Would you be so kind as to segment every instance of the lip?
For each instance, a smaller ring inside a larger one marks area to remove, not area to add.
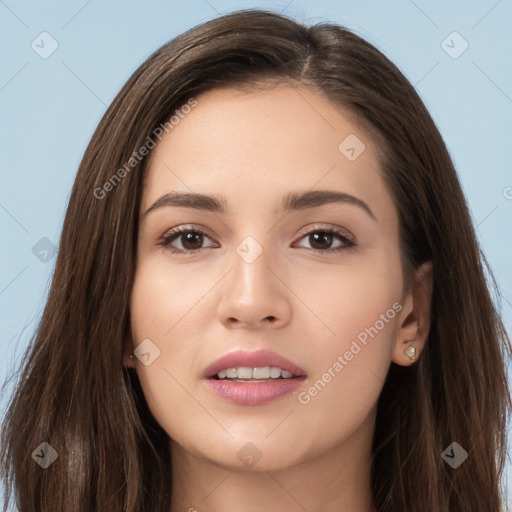
[[[267,350],[258,351],[236,351],[225,355],[207,367],[203,373],[203,378],[206,386],[220,398],[226,401],[240,405],[262,405],[291,393],[301,386],[306,378],[306,372],[301,368],[277,353]],[[287,379],[273,379],[266,381],[249,381],[245,382],[229,381],[222,379],[217,380],[213,378],[220,370],[227,368],[240,367],[242,366],[251,367],[278,367],[292,373],[294,377]]]
[[[240,405],[263,405],[291,393],[301,386],[306,378],[304,375],[300,377],[285,379],[276,379],[269,381],[265,381],[257,382],[253,381],[243,382],[208,379],[204,381],[207,387],[223,400]]]
[[[250,367],[277,367],[290,372],[295,376],[305,376],[306,372],[295,364],[284,357],[270,350],[260,350],[258,351],[237,351],[229,353],[220,358],[208,366],[203,373],[203,378],[207,379],[215,376],[221,369],[241,367],[243,366]]]

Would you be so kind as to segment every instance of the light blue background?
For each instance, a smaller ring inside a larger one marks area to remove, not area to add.
[[[81,157],[97,123],[121,86],[150,53],[182,31],[218,15],[241,8],[260,7],[284,12],[308,23],[332,20],[348,27],[378,47],[405,73],[423,98],[446,141],[459,174],[481,242],[503,293],[502,313],[509,333],[512,325],[511,221],[512,199],[512,159],[512,1],[486,1],[352,1],[314,0],[241,2],[222,0],[195,0],[167,2],[124,1],[52,2],[0,0],[0,106],[1,182],[0,194],[1,264],[0,268],[1,382],[15,370],[42,313],[55,258],[45,263],[33,255],[32,248],[43,236],[58,244],[68,198]],[[60,46],[48,59],[42,59],[31,47],[32,42],[42,32],[47,30]],[[440,43],[455,30],[469,43],[469,48],[457,59],[450,58]],[[508,487],[512,490],[512,475],[508,477]],[[27,457],[34,447],[27,447]],[[512,471],[509,454],[509,475]]]

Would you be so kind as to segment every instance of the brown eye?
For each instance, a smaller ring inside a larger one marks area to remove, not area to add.
[[[182,253],[186,254],[196,252],[202,249],[205,239],[210,239],[210,237],[203,231],[196,228],[193,229],[189,228],[179,228],[164,236],[159,245],[169,249],[173,253]],[[177,243],[181,244],[181,247],[174,248],[172,244]]]
[[[351,248],[356,245],[353,237],[344,231],[334,228],[324,228],[310,231],[301,237],[301,240],[306,238],[311,246],[310,249],[318,254],[340,252]],[[174,230],[167,234],[163,238],[158,244],[166,248],[173,254],[192,254],[202,250],[206,239],[211,240],[207,233],[200,229],[196,228],[181,227]],[[334,247],[331,246],[337,238],[341,243]],[[219,247],[215,242],[209,247]],[[182,245],[177,247],[176,244]]]
[[[332,234],[324,231],[318,231],[309,235],[309,241],[314,249],[326,249],[330,248],[330,247],[333,242],[333,238],[334,238]]]
[[[194,232],[185,232],[177,234],[185,250],[195,250],[201,248],[203,241],[204,235],[200,233]]]
[[[322,229],[316,229],[307,233],[301,237],[301,240],[307,238],[312,250],[319,253],[328,253],[339,252],[353,247],[356,245],[353,237],[341,230],[334,228],[324,228]],[[342,243],[333,248],[332,245],[335,239],[339,239]]]

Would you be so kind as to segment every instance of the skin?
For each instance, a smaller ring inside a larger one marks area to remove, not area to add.
[[[399,246],[398,213],[384,181],[377,157],[379,149],[354,118],[315,91],[285,85],[248,93],[229,88],[214,90],[197,97],[198,104],[153,150],[141,204],[136,274],[131,299],[132,335],[124,364],[135,367],[151,412],[171,438],[173,493],[171,512],[194,510],[253,510],[373,512],[370,482],[371,445],[375,426],[377,401],[391,362],[405,366],[413,363],[403,350],[414,345],[419,356],[428,335],[431,279],[421,279],[421,285],[408,287],[403,279]],[[201,378],[203,370],[222,355],[235,350],[271,349],[304,368],[308,376],[298,391],[265,405],[246,406],[225,402],[209,390]],[[374,324],[396,302],[402,309],[380,330],[325,387],[305,404],[298,401],[298,393],[306,391],[347,351],[360,332]],[[277,210],[285,194],[311,190],[334,190],[353,195],[368,204],[376,219],[356,205],[333,203],[283,214]],[[200,193],[224,197],[230,212],[222,214],[172,206],[158,208],[144,216],[147,209],[162,195],[172,191]],[[166,248],[157,244],[164,235],[179,225],[208,231],[202,242],[178,237]],[[356,238],[356,246],[347,250],[342,239],[315,242],[309,234],[335,225]],[[147,337],[159,348],[160,354],[148,367],[129,355]],[[254,238],[264,251],[253,263],[247,263],[235,250],[248,235]],[[355,134],[367,148],[352,162],[337,147],[350,134]],[[236,454],[250,441],[262,458],[250,468],[243,464]],[[200,247],[194,254],[172,254],[170,250]],[[342,247],[342,251],[320,254],[318,250]],[[419,270],[429,278],[430,263]]]

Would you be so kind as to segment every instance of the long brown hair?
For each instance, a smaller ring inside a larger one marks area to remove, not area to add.
[[[433,262],[432,324],[426,347],[416,364],[405,368],[392,363],[379,400],[373,448],[372,483],[374,502],[379,512],[501,512],[500,485],[506,450],[506,414],[511,406],[504,361],[511,352],[510,342],[488,290],[497,286],[477,241],[460,184],[441,135],[413,87],[396,67],[371,44],[336,24],[322,23],[309,27],[281,15],[261,10],[244,10],[225,15],[189,30],[157,50],[133,74],[105,113],[85,152],[70,196],[51,287],[42,318],[20,365],[20,376],[2,427],[1,469],[8,496],[14,491],[20,512],[54,511],[166,512],[170,509],[171,471],[168,436],[151,415],[135,372],[123,365],[123,355],[130,337],[130,296],[135,268],[138,215],[147,157],[125,166],[179,107],[208,90],[224,86],[253,88],[256,83],[288,83],[313,88],[355,114],[361,123],[372,130],[381,150],[381,165],[399,213],[404,272],[407,280],[423,261]],[[468,459],[455,470],[443,460],[442,453],[454,440],[468,452]],[[45,441],[59,454],[55,462],[43,470],[30,456]]]

